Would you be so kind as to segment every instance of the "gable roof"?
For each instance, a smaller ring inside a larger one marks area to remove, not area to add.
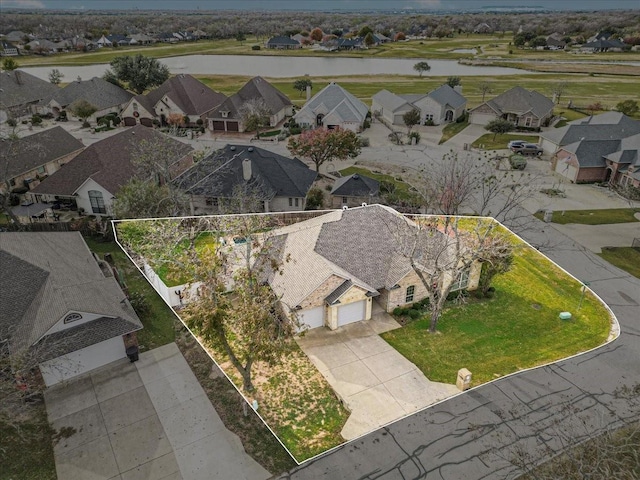
[[[466,104],[466,98],[449,85],[445,84],[428,93],[427,96],[431,98],[439,104],[443,106],[448,105],[455,109],[462,107]]]
[[[541,137],[554,143],[560,146],[568,145],[582,140],[614,140],[629,137],[640,133],[640,121],[634,120],[627,116],[619,112],[608,112],[599,115],[591,116],[573,121],[563,127],[540,133]]]
[[[618,150],[620,146],[620,140],[583,140],[561,147],[566,151],[574,153],[581,168],[602,167],[606,165],[604,158],[605,156]]]
[[[146,143],[155,148],[162,148],[176,155],[176,162],[194,150],[188,145],[173,139],[153,129],[138,125],[95,143],[88,147],[59,170],[47,178],[32,190],[33,193],[50,194],[68,196],[73,195],[90,177],[113,195],[134,176],[138,173],[132,162],[133,156],[138,154],[141,143]]]
[[[223,149],[216,151],[196,164],[174,180],[175,184],[188,193],[194,195],[202,195],[220,198],[232,198],[235,194],[238,187],[249,187],[263,199],[270,199],[276,196],[295,197],[305,197],[317,174],[298,159],[293,159],[256,147],[226,145]],[[245,181],[243,175],[243,163],[245,159],[250,160],[251,178],[249,182]]]
[[[99,77],[93,77],[92,79],[84,81],[73,81],[54,94],[50,99],[56,102],[64,108],[79,100],[85,100],[100,110],[117,106],[126,103],[135,95]]]
[[[0,277],[0,303],[8,308],[12,315],[2,315],[0,325],[10,332],[11,349],[15,351],[35,345],[69,310],[119,318],[121,322],[118,330],[110,333],[108,338],[142,328],[140,321],[114,278],[105,276],[84,242],[79,232],[13,232],[0,234],[0,257],[3,273]],[[71,332],[67,331],[53,339],[53,344],[63,343]],[[55,351],[58,355],[62,354],[59,349],[49,349],[49,353]],[[100,319],[88,323],[96,325]]]
[[[324,88],[309,100],[295,116],[310,112],[315,115],[316,110],[321,107],[327,110],[326,116],[331,114],[335,114],[347,121],[356,121],[363,122],[368,112],[368,106],[336,83],[332,82]]]
[[[170,78],[157,88],[146,95],[148,102],[154,107],[166,96],[170,98],[185,114],[199,116],[208,112],[223,102],[227,97],[223,94],[213,90],[192,76],[187,74],[180,74]]]
[[[267,45],[293,45],[297,46],[301,43],[297,40],[289,37],[283,36],[275,36],[277,37],[273,37],[268,40]]]
[[[374,197],[379,195],[379,182],[376,180],[366,176],[358,174],[352,174],[352,175],[340,178],[335,182],[330,194],[337,196],[349,196],[364,197],[369,196]]]
[[[542,118],[551,113],[554,107],[554,101],[535,91],[529,91],[520,86],[516,86],[492,99],[485,103],[493,109],[501,114],[510,113],[521,115],[528,112],[532,112],[537,118]]]
[[[37,102],[48,99],[61,89],[59,87],[21,70],[0,72],[0,109],[5,108],[10,108]]]
[[[391,110],[394,113],[402,109],[409,109],[416,108],[411,105],[413,102],[407,99],[402,96],[397,95],[385,89],[384,89],[376,93],[372,98],[372,100],[378,103],[385,109]],[[423,97],[425,95],[420,95],[419,98]]]
[[[220,118],[219,111],[226,111],[230,114],[225,118],[240,118],[240,109],[243,104],[250,100],[257,99],[262,99],[269,108],[271,114],[275,114],[285,108],[292,105],[289,98],[261,77],[258,76],[251,79],[236,93],[227,98],[209,117]]]
[[[16,141],[8,155],[0,155],[0,181],[25,173],[59,158],[83,149],[84,145],[60,126],[59,126],[24,137]]]

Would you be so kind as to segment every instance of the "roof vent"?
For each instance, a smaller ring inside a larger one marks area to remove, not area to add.
[[[248,150],[248,152],[253,152],[254,150],[254,148],[253,147],[249,147]]]
[[[231,151],[235,151],[236,149],[236,147],[235,146],[231,146],[230,149]]]
[[[352,178],[355,180],[359,179],[360,178],[358,174],[356,173],[357,174],[353,174]]]
[[[346,205],[345,204],[342,208],[342,210],[348,210],[348,206]]]
[[[367,203],[362,203],[361,205],[362,207],[366,207],[367,205]]]

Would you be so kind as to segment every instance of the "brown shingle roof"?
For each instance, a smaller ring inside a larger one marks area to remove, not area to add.
[[[176,153],[176,162],[194,150],[188,145],[173,139],[153,129],[144,126],[138,125],[96,143],[87,148],[62,168],[46,179],[31,191],[35,193],[71,196],[87,179],[91,178],[115,196],[120,188],[136,175],[136,170],[132,162],[133,156],[137,154],[140,143],[147,142],[151,145],[162,145]]]
[[[167,96],[187,115],[195,115],[199,116],[208,112],[225,101],[227,97],[223,94],[213,90],[195,78],[190,75],[185,74],[181,74],[169,79],[156,89],[148,93],[147,97],[151,105],[154,106],[163,98]]]

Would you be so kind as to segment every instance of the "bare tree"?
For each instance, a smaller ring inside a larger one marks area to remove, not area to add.
[[[565,80],[561,80],[553,85],[552,90],[553,97],[556,104],[559,104],[562,96],[566,91],[570,84]]]
[[[478,84],[478,90],[481,92],[482,96],[482,103],[483,101],[484,103],[486,94],[490,94],[493,93],[493,85],[491,82],[485,81]]]
[[[256,137],[259,137],[261,128],[269,126],[270,122],[271,110],[264,100],[261,98],[248,99],[240,108],[239,111],[245,131],[256,131]]]

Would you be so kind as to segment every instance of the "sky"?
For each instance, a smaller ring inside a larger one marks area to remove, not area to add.
[[[588,10],[631,9],[640,10],[640,0],[460,0],[0,0],[0,9],[17,8],[35,9],[94,10],[198,10],[202,11],[227,10],[306,11],[373,11],[448,10],[454,11],[483,9],[490,6],[492,10],[514,7],[521,9],[536,7],[551,10]]]

